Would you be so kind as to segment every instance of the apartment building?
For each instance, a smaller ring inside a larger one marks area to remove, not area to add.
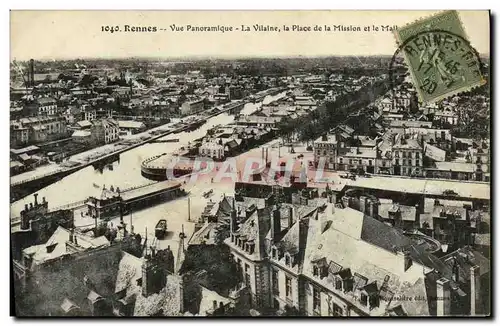
[[[395,143],[392,147],[393,155],[393,175],[414,176],[421,176],[423,173],[423,149],[420,143],[415,139],[409,139],[406,135],[398,134],[395,138]]]
[[[442,316],[456,314],[481,314],[487,312],[487,306],[476,290],[490,276],[486,257],[468,247],[462,250],[468,254],[450,253],[445,261],[434,256],[426,250],[426,244],[418,243],[407,237],[399,230],[361,212],[339,204],[329,203],[309,210],[299,205],[284,205],[252,210],[240,210],[238,214],[234,204],[231,219],[231,236],[225,241],[236,262],[241,266],[244,282],[250,289],[254,309],[261,310],[272,309],[279,315],[334,316]],[[436,300],[443,297],[448,299]]]
[[[92,125],[90,129],[92,137],[92,141],[96,144],[106,144],[114,142],[119,139],[119,124],[115,120],[109,119],[103,119],[97,120],[92,121]]]

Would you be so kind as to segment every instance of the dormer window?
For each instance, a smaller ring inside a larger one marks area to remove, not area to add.
[[[351,272],[349,268],[345,268],[347,269],[342,269],[335,273],[333,273],[334,285],[335,289],[340,291],[347,292],[352,290],[352,285],[353,283],[352,276]]]
[[[47,253],[52,253],[57,245],[57,243],[52,243],[54,244],[48,245],[46,247]]]
[[[335,279],[335,289],[340,290],[342,289],[342,282],[341,278],[337,277]]]
[[[254,253],[255,245],[254,243],[250,243],[248,246],[249,248],[248,250],[249,254],[253,254]]]
[[[328,264],[325,257],[322,258],[314,261],[312,261],[313,271],[313,275],[322,278],[326,277],[328,274]]]
[[[277,249],[273,247],[272,250],[271,255],[273,259],[276,259],[277,257]]]
[[[365,306],[370,310],[376,307],[378,307],[379,303],[379,293],[376,281],[370,283],[359,289],[360,291],[360,303]]]
[[[291,259],[288,253],[286,254],[285,255],[285,264],[286,266],[290,266],[291,263],[290,262]]]

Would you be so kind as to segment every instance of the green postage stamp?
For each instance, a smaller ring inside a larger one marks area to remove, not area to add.
[[[446,11],[423,19],[397,29],[395,35],[398,42],[398,48],[403,54],[408,67],[415,87],[422,102],[427,103],[435,102],[458,93],[463,92],[486,83],[481,72],[481,64],[479,55],[468,40],[457,11]]]

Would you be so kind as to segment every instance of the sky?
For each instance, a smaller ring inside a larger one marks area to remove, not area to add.
[[[11,11],[10,35],[11,60],[39,59],[110,58],[142,57],[157,58],[220,57],[288,57],[292,56],[379,55],[392,55],[396,49],[395,36],[389,31],[382,31],[382,26],[402,26],[431,15],[437,11]],[[458,11],[471,45],[481,54],[489,54],[490,42],[489,11]],[[198,26],[230,26],[240,31],[226,32],[198,32],[186,31],[187,25]],[[251,28],[254,24],[277,26],[282,32],[242,32],[242,24]],[[362,32],[326,32],[323,25],[360,26]],[[157,32],[124,32],[125,26],[157,27]],[[311,26],[312,31],[284,31],[283,25]],[[102,32],[103,26],[120,26],[121,32],[116,33]],[[171,32],[170,25],[184,26],[185,31]],[[323,27],[323,31],[314,31],[314,25]],[[364,27],[370,27],[371,31],[364,31]],[[373,31],[373,26],[378,26],[378,31]]]

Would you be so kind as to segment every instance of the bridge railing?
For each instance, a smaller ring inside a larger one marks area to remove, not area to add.
[[[14,186],[26,183],[32,181],[36,180],[53,175],[57,174],[58,173],[63,172],[67,169],[57,169],[57,170],[38,176],[34,176],[30,178],[25,179],[20,181],[11,183],[11,186]]]
[[[84,205],[87,200],[85,200],[87,199],[79,201],[70,203],[52,208],[48,211],[54,211],[68,209],[79,207]]]

